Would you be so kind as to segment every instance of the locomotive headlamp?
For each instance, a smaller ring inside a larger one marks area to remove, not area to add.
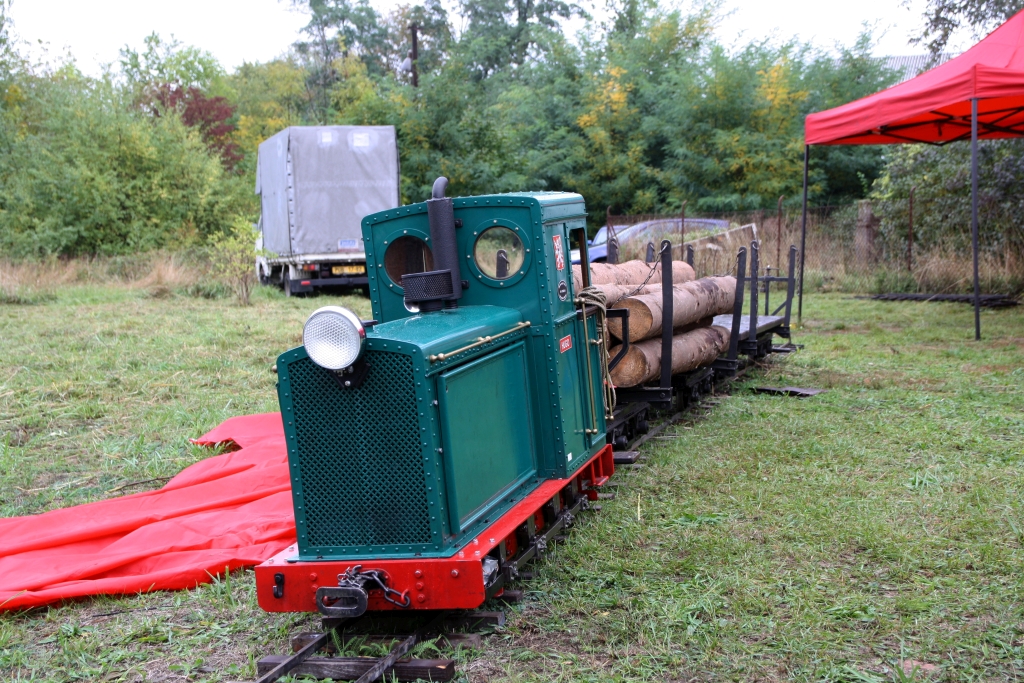
[[[340,370],[350,366],[360,357],[365,337],[365,330],[358,316],[346,308],[335,306],[327,306],[319,309],[310,315],[303,328],[303,344],[311,360],[325,369]]]

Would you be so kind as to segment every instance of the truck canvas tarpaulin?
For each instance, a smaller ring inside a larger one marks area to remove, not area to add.
[[[394,126],[320,126],[316,127],[288,127],[259,145],[256,191],[261,197],[263,247],[281,256],[346,252],[362,252],[361,221],[365,215],[399,206],[399,164],[396,134]]]

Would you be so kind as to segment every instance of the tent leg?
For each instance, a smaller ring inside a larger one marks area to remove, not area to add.
[[[972,98],[971,125],[971,175],[972,223],[973,273],[974,295],[975,329],[975,341],[981,341],[980,312],[979,252],[978,195],[978,98]]]
[[[805,145],[805,149],[803,175],[803,191],[801,236],[798,305],[798,325],[802,325],[802,303],[804,287],[804,274],[806,241],[807,219],[808,185],[809,145]]]

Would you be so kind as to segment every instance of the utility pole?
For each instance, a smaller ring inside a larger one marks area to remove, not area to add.
[[[412,47],[411,54],[411,63],[412,83],[413,87],[418,87],[418,72],[417,68],[418,50],[418,25],[414,23],[410,26],[411,36],[411,43]]]

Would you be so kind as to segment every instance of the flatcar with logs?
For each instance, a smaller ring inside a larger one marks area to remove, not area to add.
[[[277,358],[278,391],[287,444],[298,543],[256,568],[258,602],[266,611],[317,611],[327,618],[353,618],[368,611],[472,609],[500,593],[597,495],[614,471],[616,454],[645,432],[654,412],[689,400],[741,366],[740,353],[754,359],[774,350],[773,334],[788,338],[794,250],[787,277],[761,278],[789,283],[783,315],[759,316],[756,243],[752,246],[750,277],[745,279],[745,250],[738,255],[737,277],[694,279],[692,261],[674,260],[667,240],[644,261],[617,265],[589,264],[586,255],[586,212],[582,196],[561,191],[446,198],[447,179],[437,178],[430,200],[366,216],[362,223],[373,320],[364,321],[347,309],[330,305],[313,312],[304,325],[301,345]],[[569,264],[571,241],[584,250],[581,267]],[[743,315],[744,281],[750,284],[751,312]]]

